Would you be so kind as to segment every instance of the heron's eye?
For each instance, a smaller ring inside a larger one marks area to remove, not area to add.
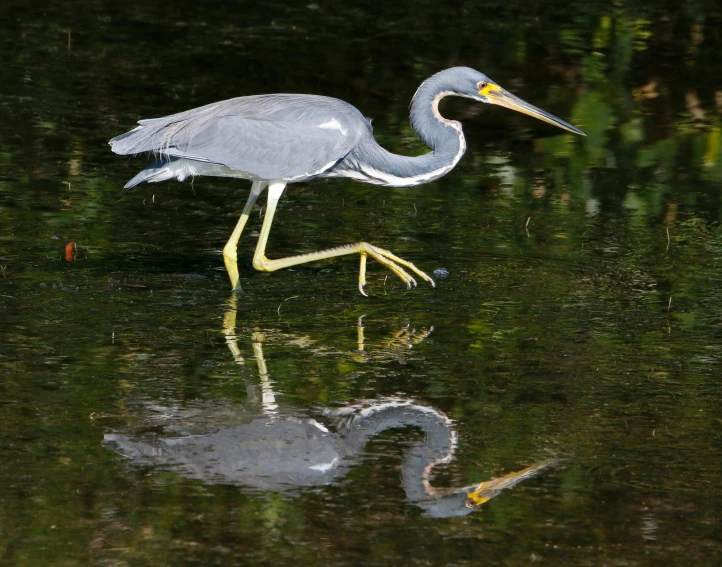
[[[485,89],[488,87],[488,83],[484,82],[481,82],[477,84],[477,86],[480,91]]]
[[[476,504],[473,499],[468,499],[466,502],[466,507],[471,509],[476,507]],[[482,84],[484,83],[479,83]]]

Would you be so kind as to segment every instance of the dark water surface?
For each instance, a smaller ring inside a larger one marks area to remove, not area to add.
[[[551,565],[719,565],[722,560],[722,393],[722,230],[722,10],[717,2],[433,2],[343,3],[8,1],[0,12],[0,565]],[[444,267],[449,277],[409,291],[382,266],[370,261],[366,299],[356,291],[358,259],[349,257],[263,274],[250,267],[262,210],[255,210],[238,248],[243,294],[232,297],[220,253],[248,194],[247,182],[208,178],[121,189],[148,159],[114,156],[106,142],[138,121],[235,96],[268,92],[320,93],[345,99],[373,118],[377,138],[387,149],[409,155],[425,151],[408,124],[408,102],[422,79],[452,64],[476,67],[523,98],[579,126],[589,135],[577,138],[521,115],[463,100],[445,102],[442,112],[463,122],[469,150],[453,172],[432,184],[409,189],[384,189],[340,179],[290,186],[280,203],[268,251],[273,258],[364,239],[386,247],[429,272]],[[67,244],[77,243],[75,262],[64,258]]]

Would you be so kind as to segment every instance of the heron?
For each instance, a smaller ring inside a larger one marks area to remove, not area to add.
[[[250,333],[259,382],[250,379],[247,363],[238,342],[237,319],[237,295],[232,293],[223,321],[223,335],[235,362],[240,367],[246,394],[245,404],[223,398],[168,405],[145,401],[135,403],[128,426],[104,434],[104,445],[138,465],[168,466],[180,474],[210,484],[236,485],[266,491],[300,491],[306,488],[339,483],[363,457],[366,445],[375,436],[387,430],[412,427],[422,432],[424,437],[405,449],[401,469],[401,479],[408,501],[421,508],[428,517],[448,517],[468,514],[501,492],[563,461],[548,459],[514,472],[476,484],[441,487],[432,484],[434,466],[452,463],[456,454],[458,435],[454,421],[438,409],[411,398],[387,397],[356,400],[340,406],[310,409],[283,402],[274,388],[262,346],[267,332],[295,344],[314,345],[311,339],[271,330]],[[379,354],[386,355],[397,350],[406,351],[430,334],[430,329],[418,336],[413,333],[395,333],[391,345],[385,344]],[[333,353],[333,349],[314,347],[313,351],[319,355]],[[365,352],[363,333],[358,334],[359,351]]]
[[[435,287],[434,280],[410,262],[375,244],[360,242],[314,252],[273,259],[266,257],[266,247],[277,205],[287,185],[322,178],[344,177],[371,184],[389,187],[408,187],[428,183],[441,177],[453,169],[465,153],[466,143],[461,124],[440,115],[439,104],[446,96],[463,97],[521,112],[578,135],[585,135],[578,128],[508,92],[481,72],[467,67],[454,67],[436,73],[422,83],[412,98],[410,116],[412,128],[431,151],[423,155],[411,157],[391,153],[378,144],[374,137],[371,122],[353,105],[335,98],[305,94],[265,94],[232,98],[161,118],[139,120],[137,128],[109,140],[112,151],[121,155],[151,153],[158,158],[128,182],[124,188],[130,188],[144,182],[154,183],[171,179],[183,180],[197,176],[242,178],[252,182],[250,193],[237,223],[223,250],[224,262],[234,291],[241,291],[237,260],[237,245],[253,207],[263,190],[268,189],[267,206],[252,263],[255,269],[268,272],[314,261],[355,254],[360,256],[358,290],[365,296],[367,257],[389,268],[409,289],[417,283],[411,272]]]
[[[375,435],[391,429],[414,427],[424,435],[405,451],[401,468],[401,480],[408,501],[419,507],[427,517],[450,517],[467,515],[502,492],[560,463],[558,459],[548,459],[499,477],[465,486],[441,487],[431,485],[432,469],[438,465],[450,463],[455,455],[457,435],[453,422],[441,411],[408,398],[382,398],[359,401],[323,412],[322,422],[289,407],[282,413],[258,415],[241,407],[237,408],[215,401],[207,405],[180,408],[153,406],[143,410],[139,431],[109,432],[104,435],[103,445],[140,466],[166,466],[183,476],[211,484],[223,484],[273,492],[291,491],[300,492],[311,487],[338,484],[361,459],[366,445]]]

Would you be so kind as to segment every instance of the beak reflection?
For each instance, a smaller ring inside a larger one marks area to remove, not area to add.
[[[477,485],[467,488],[466,501],[466,508],[473,509],[485,503],[500,493],[502,490],[510,488],[521,482],[538,474],[544,470],[557,465],[562,461],[555,459],[550,459],[535,464],[522,470],[483,482]]]

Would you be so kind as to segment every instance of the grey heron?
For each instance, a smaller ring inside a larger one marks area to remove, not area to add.
[[[439,410],[409,398],[389,397],[356,401],[339,407],[311,410],[282,403],[277,397],[263,351],[264,333],[252,332],[253,356],[261,383],[254,383],[246,371],[241,372],[246,391],[246,401],[242,404],[220,398],[206,401],[185,401],[181,404],[159,405],[145,401],[135,403],[128,426],[105,434],[103,444],[139,465],[171,466],[179,474],[210,484],[236,485],[268,491],[285,491],[338,483],[358,461],[372,437],[388,429],[413,427],[425,435],[405,451],[401,468],[403,484],[408,500],[423,509],[426,516],[443,517],[467,514],[497,494],[561,461],[545,460],[519,471],[468,486],[434,487],[431,482],[435,466],[452,462],[455,456],[458,437],[454,422]],[[223,333],[235,363],[245,370],[246,362],[239,346],[236,328],[236,298],[233,294],[224,318]],[[429,331],[418,336],[397,333],[393,339],[404,352],[428,335]],[[289,335],[284,338],[295,344],[314,345],[310,338]],[[359,334],[359,350],[364,351],[363,334]],[[314,350],[321,357],[324,350],[315,345]],[[389,350],[386,344],[381,353],[383,357]]]
[[[298,411],[276,413],[272,415],[255,415],[240,408],[233,409],[216,401],[206,407],[186,408],[154,407],[142,421],[138,431],[105,433],[103,445],[130,459],[136,465],[167,466],[184,476],[210,484],[234,485],[264,491],[299,491],[305,488],[339,483],[359,460],[368,441],[374,436],[388,429],[411,427],[421,430],[425,436],[406,451],[401,466],[401,478],[408,501],[421,508],[427,517],[449,517],[466,515],[500,493],[560,462],[556,460],[544,460],[519,471],[467,486],[435,487],[431,484],[432,468],[453,461],[457,440],[453,423],[445,414],[431,407],[403,398],[384,398],[375,400],[364,400],[325,412],[322,418],[329,426]]]
[[[412,128],[431,151],[421,156],[409,157],[390,153],[376,142],[370,123],[357,108],[341,100],[322,96],[297,94],[269,94],[234,98],[161,118],[141,120],[136,128],[109,141],[112,151],[121,155],[151,152],[158,158],[128,182],[126,188],[142,183],[201,176],[233,177],[253,181],[250,194],[236,226],[223,250],[224,261],[234,290],[240,290],[236,245],[257,199],[268,186],[268,202],[253,260],[254,269],[269,272],[303,263],[357,253],[361,256],[358,283],[360,292],[365,295],[367,256],[392,270],[409,288],[417,283],[407,270],[435,286],[433,279],[414,265],[387,250],[366,242],[359,242],[325,250],[272,260],[266,257],[267,242],[278,201],[287,185],[319,178],[344,177],[382,186],[407,187],[428,183],[448,173],[464,155],[466,144],[460,122],[443,118],[437,106],[445,96],[458,96],[505,107],[534,117],[576,134],[584,135],[581,130],[509,93],[483,74],[469,67],[454,67],[436,73],[421,84],[412,99],[410,113]]]

